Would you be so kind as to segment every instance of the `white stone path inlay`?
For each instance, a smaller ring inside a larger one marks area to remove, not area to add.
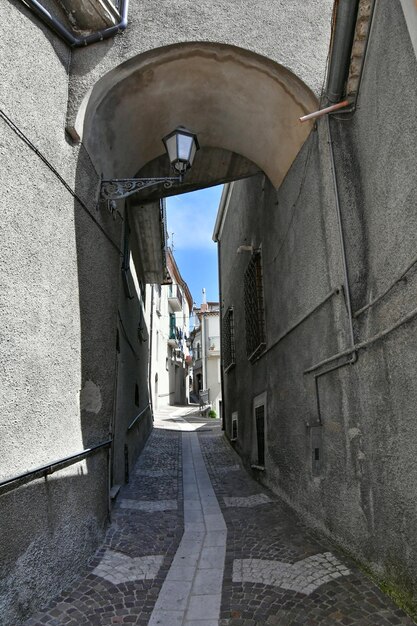
[[[197,433],[183,432],[182,438],[183,456],[184,519],[184,533],[180,544],[159,595],[149,622],[149,626],[174,626],[178,625],[217,626],[220,616],[221,595],[226,549],[227,528],[211,483],[201,452]]]
[[[233,564],[233,582],[242,582],[261,583],[267,585],[271,585],[309,595],[323,584],[340,577],[351,574],[350,570],[331,553],[327,552],[308,557],[292,564],[272,560],[254,559],[236,559]]]
[[[271,499],[265,494],[261,493],[245,497],[223,497],[224,502],[227,507],[255,507],[264,504],[270,503]]]
[[[132,558],[122,553],[107,549],[100,563],[92,572],[95,575],[105,579],[115,585],[130,581],[150,579],[155,578],[162,564],[164,559],[163,555],[148,556]]]
[[[120,504],[121,508],[132,509],[138,510],[144,512],[153,512],[173,510],[177,509],[177,500],[167,500],[151,501],[127,499],[121,499]]]

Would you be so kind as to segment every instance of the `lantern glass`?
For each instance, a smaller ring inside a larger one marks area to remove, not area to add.
[[[199,147],[196,135],[183,127],[178,127],[177,129],[162,139],[170,160],[172,167],[181,174],[183,174],[192,166],[195,154]]]
[[[177,135],[178,151],[178,159],[185,162],[189,162],[193,139],[190,135],[180,133]]]
[[[167,136],[164,140],[165,145],[168,156],[171,163],[171,164],[175,162],[177,158],[177,138],[176,134],[172,134],[169,136]]]

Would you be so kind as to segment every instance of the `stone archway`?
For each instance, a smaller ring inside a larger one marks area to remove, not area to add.
[[[192,128],[198,135],[200,144],[204,149],[221,149],[244,157],[266,173],[275,187],[279,186],[310,131],[311,125],[302,125],[297,118],[318,107],[317,99],[309,88],[295,75],[279,64],[257,54],[232,46],[209,43],[184,43],[156,49],[138,56],[122,64],[98,81],[80,110],[77,122],[77,129],[98,171],[106,177],[131,177],[165,152],[160,139],[179,124]]]
[[[168,175],[169,166],[161,138],[178,125],[188,126],[197,133],[201,149],[197,154],[191,174],[194,189],[238,178],[248,172],[263,171],[275,187],[279,186],[311,130],[311,124],[302,125],[297,118],[319,106],[316,97],[305,83],[283,66],[257,54],[233,46],[213,43],[184,43],[156,49],[134,57],[109,72],[96,83],[78,114],[78,132],[82,138],[76,185],[82,195],[87,193],[97,199],[97,174],[109,178],[130,178],[150,167],[154,176]],[[105,393],[105,401],[95,420],[102,429],[108,415],[112,415],[110,427],[113,437],[114,481],[122,482],[124,470],[123,451],[126,440],[131,442],[130,460],[136,455],[140,441],[148,433],[143,427],[137,444],[126,433],[126,415],[142,408],[133,406],[133,390],[138,384],[143,398],[147,393],[148,352],[146,342],[134,347],[128,341],[118,367],[111,360],[117,328],[123,336],[134,332],[140,322],[137,317],[141,310],[125,293],[126,271],[126,249],[130,251],[143,276],[143,283],[157,283],[164,274],[159,203],[137,194],[130,199],[128,209],[120,202],[116,221],[105,209],[97,213],[101,226],[110,234],[113,244],[111,248],[89,238],[84,221],[77,213],[75,221],[81,326],[82,380],[95,382]],[[91,430],[91,418],[83,411],[82,415],[83,433]],[[92,272],[92,247],[94,243],[94,267]],[[126,246],[126,237],[131,231],[131,240]],[[107,360],[104,366],[103,353]]]

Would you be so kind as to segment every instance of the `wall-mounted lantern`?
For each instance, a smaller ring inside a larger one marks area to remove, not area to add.
[[[184,175],[192,166],[196,152],[199,148],[199,145],[196,134],[180,126],[164,137],[162,140],[170,160],[171,166],[178,175],[171,177],[145,178],[115,179],[101,181],[100,196],[100,201],[114,201],[125,198],[141,190],[155,185],[162,184],[166,189],[172,187],[175,182],[183,182]]]

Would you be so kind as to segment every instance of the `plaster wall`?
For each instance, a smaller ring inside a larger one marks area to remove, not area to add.
[[[393,288],[366,311],[354,317],[354,334],[357,345],[400,323],[398,327],[358,352],[358,361],[318,378],[321,424],[320,468],[313,471],[313,426],[319,426],[314,378],[304,370],[351,346],[346,305],[342,290],[325,297],[343,283],[340,242],[325,120],[318,123],[277,192],[262,175],[235,184],[220,240],[221,283],[223,312],[232,305],[235,311],[236,366],[225,373],[226,432],[231,435],[231,413],[239,412],[238,450],[249,466],[251,458],[253,398],[267,391],[267,429],[265,471],[258,476],[318,526],[410,599],[416,601],[416,493],[415,443],[417,436],[415,419],[416,331],[415,305],[416,275],[414,264],[400,282],[395,282],[415,258],[417,185],[414,171],[417,153],[417,128],[414,107],[417,95],[417,63],[400,4],[377,2],[357,111],[351,119],[331,119],[352,302],[354,314],[395,283]],[[262,251],[267,352],[252,364],[246,357],[244,307],[242,282],[250,253],[235,254],[239,245],[252,245]],[[400,322],[410,312],[409,322]]]
[[[138,276],[140,268],[136,269],[131,260],[127,279],[130,283],[129,297],[121,280],[119,287],[119,304],[117,318],[118,340],[118,350],[114,351],[115,364],[115,405],[113,413],[112,431],[113,435],[111,481],[113,485],[122,485],[126,480],[126,463],[130,472],[138,455],[142,449],[152,428],[152,413],[149,404],[149,388],[148,379],[149,357],[149,311],[151,304],[149,289],[141,289]],[[130,426],[137,416],[134,426]]]
[[[2,226],[0,252],[0,288],[2,305],[0,309],[0,401],[2,409],[0,428],[0,481],[78,452],[107,440],[112,428],[114,405],[117,318],[121,260],[122,219],[113,220],[109,213],[96,211],[98,175],[84,146],[68,143],[65,133],[70,57],[70,50],[35,19],[20,1],[1,2],[0,16],[3,26],[0,46],[2,77],[0,88],[0,167],[2,174]],[[108,462],[106,448],[86,460],[0,496],[0,624],[20,624],[83,569],[103,536],[108,517]],[[125,374],[136,380],[136,371]],[[140,446],[140,435],[134,451]]]
[[[220,0],[195,2],[188,0],[177,6],[169,1],[143,3],[138,0],[131,0],[129,7],[129,25],[122,35],[83,50],[74,50],[71,69],[70,98],[67,123],[70,128],[77,126],[76,120],[84,99],[97,81],[120,64],[149,50],[184,42],[213,42],[237,46],[264,56],[285,66],[304,81],[317,96],[320,92],[328,49],[333,0],[312,0],[306,4],[303,0],[276,0],[272,3],[258,2],[248,4],[235,0],[225,3]]]

